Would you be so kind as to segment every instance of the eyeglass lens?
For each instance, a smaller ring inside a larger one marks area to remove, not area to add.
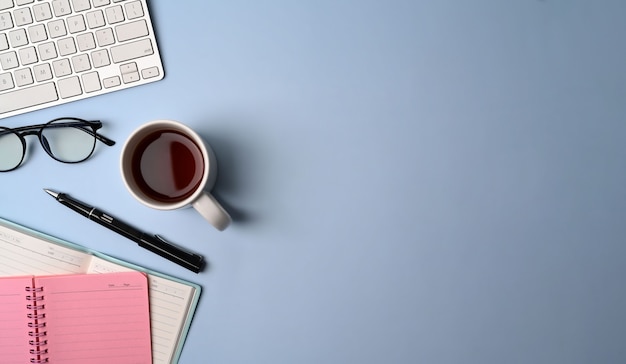
[[[39,131],[38,135],[41,145],[51,157],[59,161],[67,163],[76,163],[81,162],[89,158],[95,148],[96,138],[95,129],[85,121],[67,118],[69,119],[58,119],[45,124]],[[26,149],[26,144],[23,135],[13,130],[0,127],[0,172],[4,172],[12,170],[19,166],[24,158]]]
[[[51,156],[56,159],[63,162],[73,163],[80,162],[88,158],[94,150],[96,141],[95,132],[90,126],[83,122],[69,119],[60,119],[49,123],[41,129],[40,140],[42,145]]]
[[[0,128],[0,171],[8,171],[18,167],[23,158],[25,149],[21,138],[14,132],[8,129]]]

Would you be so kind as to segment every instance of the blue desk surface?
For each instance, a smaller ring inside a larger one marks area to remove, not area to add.
[[[78,166],[52,162],[32,138],[27,162],[17,171],[0,175],[0,216],[56,236],[201,284],[204,290],[180,363],[625,363],[626,291],[624,280],[626,273],[626,59],[624,1],[299,1],[209,1],[179,2],[158,0],[150,3],[167,77],[160,82],[2,120],[0,125],[16,126],[43,122],[63,115],[103,120],[103,133],[118,142],[112,149],[100,145],[92,159]],[[214,193],[232,213],[235,223],[223,233],[215,230],[191,209],[169,212],[152,210],[135,201],[125,189],[117,166],[122,144],[131,131],[143,123],[161,117],[187,122],[211,143],[218,158],[219,174]],[[65,191],[136,225],[205,255],[210,267],[196,276],[61,206],[42,191],[43,187]]]

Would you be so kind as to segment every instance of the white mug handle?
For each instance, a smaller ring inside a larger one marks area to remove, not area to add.
[[[222,232],[231,222],[231,218],[229,214],[210,193],[204,191],[192,204],[193,208],[197,210],[202,216],[216,228]]]

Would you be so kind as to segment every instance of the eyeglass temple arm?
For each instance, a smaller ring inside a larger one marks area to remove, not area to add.
[[[87,129],[83,129],[88,133],[94,135],[96,139],[97,139],[109,146],[113,146],[116,142],[111,139],[110,139],[103,135],[99,134],[96,131],[95,133],[91,130]],[[90,122],[97,123],[98,127],[96,129],[100,128],[102,125],[100,121],[101,120],[93,120]]]
[[[113,146],[116,142],[100,134],[96,133],[95,132],[95,137],[102,142],[109,146]],[[91,133],[93,132],[89,131],[87,132]]]

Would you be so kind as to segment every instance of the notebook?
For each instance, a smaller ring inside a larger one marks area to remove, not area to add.
[[[141,271],[148,275],[153,364],[177,363],[202,291],[199,285],[135,265],[70,242],[57,238],[0,218],[0,276],[49,275],[80,273],[92,274],[131,271]]]
[[[151,364],[152,358],[147,278],[145,274],[138,272],[116,273],[92,275],[85,274],[46,276],[38,277],[32,276],[0,277],[0,350],[2,363],[53,363],[76,364],[82,363],[101,364]]]

